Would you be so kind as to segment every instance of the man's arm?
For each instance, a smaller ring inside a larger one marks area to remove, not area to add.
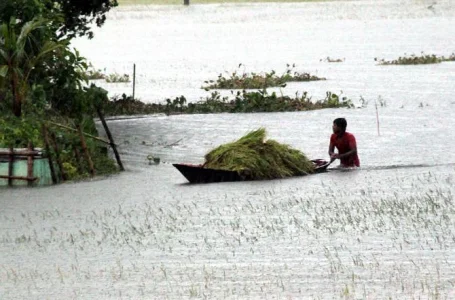
[[[334,146],[331,142],[329,146],[329,150],[328,152],[329,156],[331,156],[335,154],[334,151]]]
[[[335,147],[331,137],[329,147],[329,149],[328,153],[331,159],[330,163],[331,162],[333,162],[336,158],[336,154],[334,153]]]

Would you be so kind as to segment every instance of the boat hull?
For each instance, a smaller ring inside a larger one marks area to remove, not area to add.
[[[235,171],[231,171],[218,169],[214,169],[206,168],[201,165],[181,164],[172,164],[190,183],[202,183],[225,182],[246,181],[254,179],[249,176]],[[315,166],[314,173],[310,174],[315,174],[323,172],[327,170],[328,163],[323,160],[312,160]]]

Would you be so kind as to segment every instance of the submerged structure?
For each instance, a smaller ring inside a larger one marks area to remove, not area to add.
[[[51,167],[55,170],[56,166],[51,166],[48,158],[44,156],[42,149],[12,148],[0,148],[0,186],[40,186],[53,184],[53,181]]]

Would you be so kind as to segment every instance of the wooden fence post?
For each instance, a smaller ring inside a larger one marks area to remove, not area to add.
[[[57,143],[55,133],[51,132],[50,131],[50,136],[51,140],[56,156],[56,160],[58,165],[60,169],[60,173],[63,181],[65,181],[69,178],[68,177],[64,169],[63,164],[60,157],[60,152],[59,147]]]
[[[14,151],[13,146],[10,146],[9,149],[9,156],[8,173],[8,186],[10,186],[10,188],[13,184],[13,178],[12,180],[13,173],[14,155]]]
[[[52,155],[50,151],[49,141],[47,129],[45,125],[43,123],[42,131],[43,129],[43,136],[45,144],[45,147],[46,153],[48,157],[49,164],[51,175],[52,180],[53,184],[57,184],[57,180],[54,167],[52,160]]]
[[[116,145],[114,141],[111,133],[109,129],[102,113],[100,107],[96,107],[97,112],[99,117],[106,132],[108,138],[110,142],[110,146],[111,146],[114,152],[115,157],[119,167],[121,171],[124,171],[124,167],[121,161],[120,156],[117,150]]]
[[[92,177],[96,176],[95,175],[95,171],[92,159],[88,150],[84,135],[80,126],[80,124],[77,124],[76,126],[79,133],[82,149],[83,150],[89,166],[89,171]]]
[[[73,149],[76,160],[77,165],[78,173],[82,175],[83,173],[83,169],[81,161],[81,156],[79,150],[78,150],[76,145],[73,145]]]
[[[133,90],[132,97],[134,101],[135,99],[135,93],[136,77],[136,64],[133,64]]]
[[[33,171],[34,163],[34,155],[29,155],[27,158],[27,178],[29,178],[28,181],[28,186],[32,186],[33,185],[33,181],[31,180],[34,176],[34,169]],[[34,148],[31,142],[29,142],[28,145],[28,151],[30,152],[34,151]]]

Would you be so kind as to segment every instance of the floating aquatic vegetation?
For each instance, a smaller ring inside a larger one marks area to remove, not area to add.
[[[212,92],[210,96],[203,98],[198,102],[194,103],[187,103],[187,99],[183,96],[177,97],[173,99],[167,99],[165,104],[157,104],[155,103],[147,104],[124,94],[120,97],[115,97],[104,103],[103,109],[106,115],[123,115],[146,114],[160,113],[171,114],[190,114],[213,113],[241,113],[264,112],[276,112],[303,111],[330,108],[339,108],[343,107],[350,108],[355,107],[349,98],[327,91],[325,99],[314,100],[304,91],[300,96],[297,92],[295,97],[283,96],[279,96],[274,92],[270,94],[265,90],[252,92],[243,91],[232,92],[232,97],[222,97],[219,92]]]
[[[300,151],[292,148],[287,145],[279,143],[273,140],[266,140],[266,131],[263,127],[247,134],[238,140],[234,142],[222,145],[207,153],[205,157],[206,161],[204,167],[209,168],[236,171],[253,179],[268,179],[281,178],[308,174],[314,171],[313,163]]]
[[[345,60],[345,58],[341,59],[341,58],[336,59],[338,58],[332,58],[328,57],[324,59],[320,59],[320,61],[323,61],[331,63],[344,62]]]
[[[299,82],[306,81],[312,81],[325,80],[325,78],[315,76],[308,73],[301,73],[294,70],[296,64],[291,65],[287,64],[287,68],[284,74],[278,76],[274,70],[268,73],[241,73],[236,71],[230,74],[228,78],[221,74],[219,75],[216,81],[212,80],[205,81],[206,86],[201,88],[206,90],[215,89],[258,89],[270,87],[285,87],[286,82],[299,81]],[[240,63],[239,68],[243,65]]]
[[[121,75],[117,73],[113,73],[108,75],[105,77],[106,82],[111,83],[126,82],[130,82],[130,79],[128,74],[125,74]]]
[[[455,61],[455,53],[452,53],[449,57],[445,58],[443,55],[441,59],[443,60],[441,61]]]
[[[437,56],[434,54],[429,55],[422,52],[420,56],[413,54],[409,56],[405,56],[401,57],[395,60],[387,61],[383,59],[378,60],[376,57],[375,60],[381,65],[406,65],[429,64],[434,64],[449,61],[455,61],[455,53],[453,53],[448,57],[441,56]]]
[[[109,83],[126,82],[130,82],[130,77],[127,73],[122,75],[117,73],[106,74],[106,69],[104,69],[104,71],[100,69],[96,69],[90,64],[85,72],[85,77],[86,75],[87,80],[104,80]]]
[[[93,68],[91,68],[86,71],[86,75],[88,80],[98,80],[105,79],[106,77],[106,76],[103,72],[103,71],[99,69],[97,70]]]

